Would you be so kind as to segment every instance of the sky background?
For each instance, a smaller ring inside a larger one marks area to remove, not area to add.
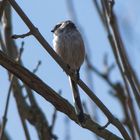
[[[104,54],[107,53],[108,55],[108,61],[110,65],[115,62],[111,49],[107,39],[107,34],[104,29],[98,16],[95,8],[91,0],[77,0],[73,0],[74,6],[76,13],[78,24],[81,27],[85,42],[85,47],[89,47],[86,55],[90,54],[90,59],[94,66],[101,71],[103,71],[103,62]],[[42,60],[42,64],[36,74],[46,83],[50,86],[56,91],[62,90],[62,96],[72,103],[71,90],[69,85],[67,76],[59,66],[41,46],[33,36],[22,39],[15,40],[19,49],[22,41],[25,41],[24,52],[22,56],[22,59],[25,67],[32,71],[36,67],[38,60]],[[24,1],[16,0],[23,10],[45,38],[52,47],[53,34],[52,36],[51,30],[55,25],[57,23],[63,20],[71,19],[70,14],[68,10],[67,0],[48,0],[34,1],[36,0]],[[140,65],[139,60],[140,46],[140,31],[139,27],[140,23],[140,19],[139,15],[140,9],[140,0],[117,0],[115,6],[115,12],[117,16],[121,32],[128,54],[130,61],[133,65],[136,71],[139,71]],[[117,100],[114,100],[114,98],[108,94],[109,88],[105,82],[93,73],[92,75],[93,81],[92,85],[95,93],[101,100],[118,119],[122,120],[123,116],[121,108]],[[17,140],[20,138],[20,140],[25,140],[24,133],[19,119],[15,102],[14,98],[11,95],[8,116],[8,122],[6,128],[8,132],[12,139]],[[1,96],[0,101],[0,122],[3,115],[7,93],[8,88],[9,84],[7,73],[4,68],[0,67],[0,83],[1,87],[0,92]],[[72,140],[76,140],[78,139],[83,140],[88,138],[88,140],[94,140],[93,134],[89,131],[81,128],[76,124],[70,120],[69,125],[70,125],[69,132]],[[66,127],[64,122],[67,117],[59,111],[54,132],[60,140],[64,140],[66,132]],[[28,32],[29,30],[13,9],[13,34],[22,34]],[[49,122],[50,122],[53,113],[54,107],[40,96],[35,94],[37,100],[40,106],[43,110]],[[116,81],[121,80],[120,74],[116,66],[114,70],[111,74],[112,81]],[[81,79],[88,84],[87,79],[85,72],[85,65],[84,63],[80,71]],[[99,124],[104,125],[107,121],[107,120],[102,113],[98,110]],[[91,103],[86,95],[81,89],[80,91],[82,100],[86,102],[89,108]],[[38,140],[36,133],[34,129],[29,123],[28,125],[31,131],[31,138],[34,140]],[[107,128],[119,136],[121,136],[119,132],[111,125]],[[90,107],[90,111],[93,111]],[[140,76],[140,73],[137,74]]]

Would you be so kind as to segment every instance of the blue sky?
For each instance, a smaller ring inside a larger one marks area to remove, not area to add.
[[[49,55],[37,41],[33,36],[31,36],[24,39],[19,39],[15,41],[20,48],[21,41],[25,41],[24,52],[22,58],[25,67],[32,71],[35,67],[38,61],[38,60],[42,60],[42,64],[37,73],[37,74],[42,80],[53,88],[57,91],[61,89],[62,91],[62,96],[69,100],[72,104],[71,90],[69,86],[68,79],[66,75],[63,71]],[[115,62],[111,49],[107,40],[107,35],[102,25],[94,7],[91,0],[82,1],[78,0],[74,2],[74,6],[78,18],[78,22],[84,31],[84,36],[86,36],[88,44],[89,44],[91,59],[95,67],[102,71],[103,69],[103,57],[105,53],[108,53],[109,63]],[[33,23],[39,30],[52,47],[52,42],[53,36],[51,32],[50,32],[54,25],[60,21],[64,20],[71,19],[70,15],[67,9],[67,0],[47,0],[36,1],[32,0],[28,1],[23,1],[17,0],[17,2]],[[140,3],[139,0],[119,0],[116,1],[115,10],[117,14],[118,20],[123,38],[125,43],[127,47],[126,48],[130,57],[130,61],[134,63],[135,70],[139,70],[139,61],[137,61],[140,47],[137,45],[140,44],[138,36],[139,36],[139,24],[140,20],[138,12]],[[93,83],[94,90],[96,94],[116,117],[122,120],[123,116],[122,111],[120,106],[116,100],[108,94],[109,89],[105,82],[104,82],[94,74],[92,76],[94,82]],[[17,139],[23,140],[25,139],[18,115],[15,102],[12,96],[10,100],[10,105],[8,115],[8,122],[6,128],[12,138],[16,140]],[[4,109],[7,90],[9,84],[7,74],[5,70],[0,66],[0,84],[2,88],[0,90],[1,96],[0,101],[1,105],[0,110],[0,121],[3,114]],[[83,139],[94,140],[93,135],[87,130],[82,129],[78,125],[71,121],[70,122],[70,132],[72,140]],[[28,32],[28,29],[14,10],[13,13],[13,29],[14,34],[20,34]],[[64,139],[65,127],[64,120],[66,116],[59,112],[54,133],[62,140]],[[48,120],[50,121],[54,109],[52,105],[44,100],[43,98],[35,94],[39,104],[42,108],[46,115]],[[120,75],[117,66],[110,76],[113,81],[121,80]],[[99,120],[101,125],[105,124],[107,120],[106,119],[101,112],[98,112]],[[85,65],[83,65],[81,69],[81,78],[87,83],[86,79],[85,70]],[[36,140],[38,139],[34,129],[29,124],[32,139]],[[108,129],[120,136],[120,133],[113,127],[109,125]],[[82,99],[87,102],[89,102],[88,99],[81,89],[80,91]],[[131,29],[129,32],[128,28]],[[90,103],[87,104],[90,106]]]

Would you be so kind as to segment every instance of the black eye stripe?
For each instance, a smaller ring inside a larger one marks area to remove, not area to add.
[[[61,25],[62,24],[57,24],[55,27],[56,29],[60,27]]]
[[[68,29],[75,29],[76,27],[74,23],[72,21],[68,20],[67,21],[63,21],[56,25],[56,26],[50,31],[54,33],[62,24],[64,24],[63,28]]]
[[[61,25],[62,24],[58,24],[50,31],[53,32],[58,29]]]
[[[75,27],[74,23],[70,22],[66,25],[71,28],[75,28]]]

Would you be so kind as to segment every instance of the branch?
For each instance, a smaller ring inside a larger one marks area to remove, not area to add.
[[[7,0],[3,0],[0,4],[0,23],[1,21],[1,17],[2,19],[3,12],[7,3]]]
[[[51,138],[50,132],[49,129],[49,125],[47,119],[41,109],[38,105],[39,104],[35,104],[35,100],[33,99],[33,95],[31,89],[30,89],[26,86],[25,88],[31,100],[30,100],[31,103],[25,101],[27,100],[24,97],[22,88],[20,83],[18,79],[16,77],[14,82],[13,89],[13,95],[14,95],[17,106],[18,111],[22,124],[25,134],[27,140],[30,140],[29,134],[28,130],[26,126],[26,120],[33,125],[36,130],[39,139],[44,140],[50,140]],[[11,5],[8,3],[5,9],[5,12],[3,18],[4,18],[3,22],[4,34],[5,43],[7,48],[8,56],[16,59],[21,53],[23,49],[21,51],[19,52],[16,45],[14,40],[11,38],[12,32],[11,13]],[[22,41],[21,46],[23,48],[24,44]],[[20,64],[23,65],[22,61],[20,61]],[[18,53],[15,53],[16,52]],[[32,96],[32,99],[31,98]],[[31,105],[28,105],[29,104]],[[32,100],[32,102],[31,101]]]
[[[6,104],[4,112],[2,125],[1,130],[0,136],[0,140],[3,140],[5,129],[5,128],[7,121],[7,116],[9,104],[10,97],[12,88],[14,81],[14,76],[12,76],[10,85],[8,91],[6,102]]]
[[[11,138],[7,132],[5,130],[3,138],[5,140],[11,140]],[[1,134],[2,129],[1,131],[2,128],[1,123],[0,124],[0,136]],[[0,140],[1,140],[1,139],[0,138]]]
[[[132,120],[134,120],[134,122],[138,135],[140,134],[139,132],[140,132],[139,130],[138,123],[135,122],[137,122],[136,117],[136,115],[134,111],[134,106],[132,102],[133,100],[131,98],[128,81],[125,74],[124,73],[122,66],[122,62],[120,62],[120,58],[117,52],[118,52],[116,48],[117,48],[116,45],[115,40],[113,36],[109,26],[110,26],[110,22],[108,22],[108,13],[105,11],[109,11],[106,9],[108,9],[108,5],[106,5],[107,1],[103,1],[101,0],[102,9],[103,9],[102,11],[96,10],[99,12],[103,12],[101,13],[99,13],[99,15],[103,13],[104,15],[106,23],[106,26],[103,27],[106,27],[106,30],[108,34],[108,39],[113,51],[115,58],[121,74],[122,78],[123,79],[126,91],[125,92],[127,95],[129,104],[128,102],[127,106],[127,110],[128,108],[130,112],[129,116],[131,113],[132,117]],[[137,79],[135,74],[132,69],[131,66],[129,66],[132,72],[133,72],[133,76],[135,77],[133,77],[136,84],[139,85],[138,83],[139,83]],[[111,82],[107,80],[107,82],[111,85],[110,83]],[[101,18],[101,20],[103,23],[104,25],[104,22]],[[109,18],[111,14],[109,12]],[[132,126],[131,128],[133,129]]]
[[[114,47],[116,55],[117,55],[120,62],[121,68],[126,79],[127,82],[127,79],[129,83],[131,88],[132,88],[133,92],[134,95],[138,106],[140,109],[140,90],[138,80],[137,80],[134,72],[129,62],[125,49],[121,36],[119,30],[117,22],[117,19],[113,10],[114,2],[113,0],[110,1],[106,0],[104,2],[105,7],[107,12],[106,11],[106,16],[108,19],[109,26],[111,27],[113,33],[114,39],[116,45]]]
[[[15,78],[14,74],[13,76],[12,74],[11,76],[10,79],[11,77],[11,82],[9,87],[7,96],[5,109],[4,112],[2,126],[0,136],[0,140],[3,140],[4,133],[7,121],[7,116],[9,104],[10,98],[11,93]],[[17,64],[19,62],[23,51],[22,52],[22,48],[21,47],[19,55],[17,59]]]
[[[71,140],[71,137],[70,132],[71,134],[70,129],[70,122],[67,116],[64,118],[65,128],[65,130],[64,135],[65,133],[64,140]]]
[[[108,74],[106,75],[103,74],[105,73],[102,73],[95,68],[86,57],[87,61],[87,62],[89,69],[96,73],[97,75],[107,82],[108,85],[112,88],[115,93],[114,97],[117,97],[120,102],[124,112],[126,118],[124,119],[128,122],[125,123],[128,127],[131,133],[134,140],[135,140],[135,138],[134,131],[135,131],[134,127],[135,127],[138,134],[139,136],[139,128],[138,123],[134,109],[133,103],[132,99],[125,94],[125,91],[121,84],[117,83],[116,84],[111,82],[111,81],[108,76]],[[130,110],[131,116],[129,113]],[[131,117],[132,114],[132,119]]]
[[[43,61],[39,60],[36,67],[33,69],[33,73],[35,74],[38,70],[42,62]]]
[[[4,54],[4,53],[0,51],[0,65],[1,65],[7,69],[9,71],[15,75],[15,76],[19,78],[32,89],[37,92],[37,93],[43,97],[48,101],[55,106],[56,109],[64,113],[71,119],[77,123],[79,123],[78,122],[74,109],[69,102],[56,93],[56,92],[42,81],[36,76],[28,70],[25,68],[21,66],[11,59],[7,58],[9,57]],[[109,131],[105,129],[101,131],[99,128],[102,127],[93,121],[91,119],[89,116],[85,115],[86,117],[86,123],[84,127],[85,128],[95,133],[99,136],[107,140],[108,140],[109,137],[112,140],[123,140],[117,136]]]
[[[14,35],[10,36],[12,37],[12,39],[24,38],[33,34],[29,31],[30,32],[28,32],[24,34],[18,35]]]
[[[97,13],[98,14],[102,24],[103,24],[105,30],[108,30],[106,20],[104,16],[104,13],[102,13],[102,10],[99,4],[99,1],[97,0],[92,0],[93,3],[96,9]]]

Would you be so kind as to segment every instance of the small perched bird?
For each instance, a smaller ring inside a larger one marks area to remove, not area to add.
[[[54,36],[53,43],[54,50],[55,50],[58,55],[62,58],[63,62],[67,64],[71,71],[72,71],[79,76],[79,70],[84,60],[85,56],[85,50],[84,43],[82,37],[80,33],[77,29],[75,25],[72,21],[68,20],[67,21],[63,21],[56,25],[52,31]],[[83,124],[85,120],[82,105],[81,100],[80,98],[77,84],[69,77],[72,90],[73,94],[73,97],[75,108],[79,123],[82,124]]]

